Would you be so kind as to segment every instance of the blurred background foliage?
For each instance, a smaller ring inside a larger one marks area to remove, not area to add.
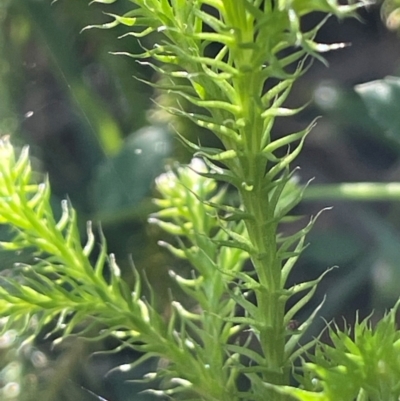
[[[115,253],[128,281],[133,280],[129,275],[130,254],[138,268],[144,271],[159,295],[160,309],[168,296],[167,266],[178,263],[157,247],[158,231],[145,223],[152,209],[153,180],[171,160],[188,161],[190,156],[173,136],[168,126],[169,119],[158,105],[172,101],[165,95],[161,96],[140,80],[156,80],[153,71],[137,64],[133,59],[110,55],[111,51],[139,52],[141,44],[131,38],[118,40],[124,29],[79,31],[87,25],[107,22],[108,18],[97,5],[88,6],[88,0],[60,0],[53,4],[48,0],[0,0],[0,135],[11,135],[15,144],[30,144],[37,171],[49,174],[56,211],[61,198],[69,197],[78,211],[83,229],[87,219],[101,222],[111,251]],[[314,177],[313,185],[346,182],[398,182],[400,177],[400,40],[398,35],[400,1],[390,0],[370,7],[362,13],[362,20],[328,21],[318,37],[323,42],[350,42],[352,46],[326,55],[330,69],[317,61],[295,87],[289,103],[297,106],[313,99],[306,111],[294,118],[278,121],[275,131],[276,135],[297,131],[318,115],[323,116],[311,134],[298,163],[301,167],[299,178],[303,183]],[[343,317],[351,323],[358,309],[362,318],[374,310],[377,318],[385,308],[391,306],[400,294],[400,202],[356,202],[307,199],[300,205],[298,213],[310,215],[327,206],[334,206],[332,211],[324,213],[309,237],[310,244],[292,278],[294,282],[316,277],[329,266],[339,265],[322,283],[314,307],[327,294],[321,314],[326,320]],[[116,345],[112,339],[93,344],[75,338],[55,348],[45,335],[31,343],[9,331],[0,338],[0,400],[17,401],[68,401],[105,399],[109,401],[152,400],[150,396],[137,393],[146,385],[126,380],[137,379],[154,366],[145,366],[132,372],[107,374],[111,368],[134,360],[138,356],[129,352],[96,355],[96,351],[112,350]],[[186,121],[174,120],[179,131],[194,138],[200,137],[203,144],[211,146],[213,138]],[[29,254],[16,255],[1,252],[0,269],[6,275],[15,260],[29,262]],[[108,11],[121,14],[132,6],[130,2],[119,1],[109,7]],[[323,319],[317,319],[311,335],[315,335],[325,326]],[[318,14],[302,22],[310,28],[320,19]],[[8,236],[6,230],[0,226],[0,237]]]

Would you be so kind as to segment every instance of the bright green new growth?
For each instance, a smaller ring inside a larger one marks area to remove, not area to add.
[[[2,138],[0,142],[0,223],[10,225],[14,235],[11,242],[1,242],[3,249],[15,251],[26,248],[31,249],[36,258],[33,265],[16,265],[15,270],[15,278],[1,277],[2,283],[0,290],[0,315],[8,318],[6,329],[11,326],[19,326],[20,330],[29,329],[33,315],[37,318],[36,331],[40,330],[44,325],[56,317],[59,321],[53,331],[61,330],[62,336],[70,334],[77,324],[89,316],[93,318],[91,323],[84,331],[88,331],[100,321],[115,329],[121,327],[129,331],[129,335],[133,337],[133,330],[140,332],[140,336],[147,335],[154,336],[148,323],[152,316],[151,312],[141,299],[139,280],[134,292],[130,291],[120,277],[120,271],[113,255],[106,256],[105,240],[100,231],[101,242],[99,255],[93,266],[89,258],[95,244],[95,239],[90,222],[87,226],[87,242],[82,248],[75,212],[66,200],[62,202],[62,215],[56,222],[50,204],[50,188],[47,180],[39,185],[33,182],[27,147],[23,149],[17,159],[8,138]],[[110,280],[106,281],[103,276],[106,261],[109,268]]]
[[[33,315],[37,320],[37,331],[50,321],[59,319],[54,331],[62,337],[76,332],[78,323],[89,321],[80,335],[88,335],[101,326],[98,337],[113,335],[121,339],[121,347],[131,347],[144,353],[130,368],[149,358],[160,357],[168,359],[168,366],[148,375],[147,379],[162,378],[162,386],[154,393],[190,400],[285,400],[292,396],[302,400],[398,400],[382,390],[398,370],[399,361],[370,358],[378,343],[387,349],[397,348],[398,334],[394,327],[392,311],[374,333],[365,321],[357,325],[354,343],[346,333],[330,332],[336,347],[318,346],[311,363],[303,364],[304,375],[298,375],[305,389],[294,389],[288,386],[293,363],[317,342],[300,347],[299,343],[317,311],[293,331],[290,324],[299,311],[312,297],[322,277],[287,288],[287,278],[305,246],[305,237],[314,223],[315,217],[300,231],[286,238],[278,234],[278,225],[290,219],[290,211],[301,201],[303,189],[293,183],[291,167],[314,123],[300,131],[275,139],[272,130],[276,118],[294,115],[302,109],[286,109],[284,104],[295,81],[305,72],[308,60],[322,52],[343,46],[318,44],[314,39],[322,23],[307,33],[300,30],[300,18],[315,11],[350,17],[361,4],[341,5],[335,0],[142,0],[130,0],[136,7],[124,16],[109,14],[114,20],[99,28],[111,28],[121,23],[133,29],[123,36],[142,37],[155,32],[157,43],[140,55],[129,55],[154,68],[164,78],[158,87],[186,100],[194,106],[196,112],[188,112],[178,107],[168,109],[171,113],[186,117],[213,133],[220,140],[221,148],[206,148],[180,137],[196,156],[189,167],[174,167],[157,179],[156,186],[161,197],[155,201],[160,210],[149,219],[177,239],[175,244],[160,243],[176,256],[189,262],[191,270],[181,275],[172,270],[170,274],[186,295],[186,301],[179,302],[172,296],[168,318],[155,310],[152,291],[150,301],[142,298],[140,278],[137,274],[133,291],[122,281],[114,255],[107,256],[105,241],[100,231],[100,252],[94,264],[90,256],[96,242],[89,223],[86,244],[82,248],[74,210],[66,201],[62,204],[62,217],[55,219],[49,203],[50,191],[48,183],[37,184],[33,182],[26,148],[17,159],[7,138],[2,139],[0,153],[0,223],[10,225],[15,235],[11,242],[1,244],[7,249],[33,248],[38,257],[31,266],[16,266],[16,277],[3,277],[0,289],[0,315],[9,317],[8,326],[19,324],[22,330],[30,325]],[[220,188],[219,181],[238,190],[241,204],[234,206],[226,202],[227,187]],[[289,310],[285,304],[295,294],[297,301]],[[105,280],[103,270],[108,265],[111,279]],[[252,267],[244,269],[245,260],[251,260]],[[94,0],[100,3],[112,3],[117,0]],[[381,332],[392,334],[384,342]],[[349,385],[348,373],[355,375]]]
[[[352,330],[346,326],[342,331],[337,327],[329,327],[329,335],[334,345],[318,344],[314,355],[310,355],[311,361],[303,365],[304,371],[299,380],[302,384],[302,388],[296,388],[285,386],[275,388],[283,394],[289,394],[301,401],[329,401],[333,400],[342,401],[354,400],[361,401],[398,401],[400,396],[400,357],[399,353],[400,341],[400,333],[396,327],[396,315],[400,301],[394,306],[372,330],[369,319],[359,322],[358,318]]]
[[[286,327],[293,316],[311,298],[318,280],[285,289],[286,280],[303,248],[305,234],[311,226],[288,238],[277,238],[278,225],[301,199],[301,192],[293,193],[289,201],[283,202],[282,198],[291,177],[290,166],[300,152],[305,138],[313,124],[301,131],[273,140],[272,129],[276,118],[295,115],[303,108],[289,109],[283,107],[293,84],[305,70],[307,56],[320,58],[319,52],[341,47],[343,45],[321,45],[314,41],[319,25],[307,33],[300,30],[300,19],[311,12],[320,11],[344,17],[352,14],[361,3],[341,7],[336,1],[266,1],[230,0],[178,1],[132,1],[138,7],[123,16],[110,15],[115,21],[99,28],[108,28],[122,24],[138,29],[128,32],[125,36],[143,37],[156,31],[163,36],[152,48],[139,55],[129,55],[140,60],[151,58],[161,64],[145,63],[170,80],[159,87],[185,99],[204,112],[190,113],[180,109],[169,109],[173,113],[185,116],[214,133],[222,143],[222,149],[205,148],[181,138],[197,155],[203,157],[210,171],[202,174],[233,185],[240,194],[241,206],[230,210],[230,218],[245,222],[247,236],[229,232],[229,246],[247,251],[255,270],[255,276],[243,273],[235,278],[254,293],[257,306],[247,300],[240,291],[234,300],[247,311],[243,322],[256,338],[262,351],[256,360],[250,358],[249,366],[239,369],[251,383],[249,393],[258,393],[264,381],[276,384],[288,383],[294,349],[301,335],[310,322],[305,322],[297,334],[288,335]],[[301,291],[306,291],[306,295],[286,313],[285,307],[288,298]],[[279,151],[285,155],[278,156]]]
[[[131,368],[145,360],[154,356],[167,358],[171,362],[173,369],[158,372],[174,388],[169,390],[169,394],[191,388],[198,394],[204,394],[204,399],[227,399],[234,386],[237,373],[235,357],[228,363],[224,357],[227,350],[215,346],[215,340],[223,344],[240,329],[241,325],[231,321],[235,307],[235,301],[222,298],[227,282],[240,270],[247,256],[243,250],[226,248],[217,253],[218,242],[214,242],[207,236],[216,225],[208,214],[213,207],[206,207],[202,201],[218,202],[223,193],[211,196],[216,187],[215,181],[203,178],[189,170],[179,170],[178,176],[170,172],[158,179],[158,186],[165,199],[157,201],[164,208],[156,218],[174,217],[178,221],[186,220],[186,224],[176,227],[182,231],[177,232],[173,225],[159,222],[162,227],[177,234],[184,236],[195,246],[191,249],[182,247],[183,255],[189,259],[196,258],[195,265],[203,275],[190,281],[173,274],[180,286],[210,313],[204,317],[203,327],[197,325],[201,317],[187,310],[176,301],[172,302],[171,317],[167,320],[142,298],[139,277],[132,292],[120,277],[120,272],[113,254],[107,257],[104,238],[96,262],[92,266],[89,257],[96,242],[89,223],[87,233],[88,239],[86,245],[82,248],[74,210],[63,201],[63,214],[57,222],[54,218],[50,205],[50,188],[47,182],[37,185],[32,180],[27,148],[23,149],[18,159],[7,137],[0,141],[1,160],[0,165],[0,209],[1,223],[10,224],[15,234],[12,242],[2,242],[2,247],[13,251],[33,247],[35,254],[43,256],[32,265],[15,266],[17,275],[13,278],[3,276],[0,291],[0,316],[9,318],[5,329],[12,326],[24,331],[36,319],[36,333],[56,317],[58,323],[52,331],[61,337],[71,334],[79,322],[90,320],[83,330],[73,334],[87,335],[97,328],[107,326],[94,339],[112,335],[122,340],[122,347],[130,347],[143,352],[144,356],[134,363]],[[107,281],[102,277],[106,261],[112,277]],[[216,274],[220,262],[229,275],[220,274],[220,282]],[[230,236],[222,230],[215,235],[222,242]],[[240,235],[244,225],[238,223],[230,227]],[[225,389],[227,375],[231,378],[232,386]],[[219,369],[226,364],[225,375]],[[193,191],[200,189],[200,193],[196,197]],[[192,235],[194,226],[197,235]],[[205,347],[197,344],[201,340]],[[211,364],[205,363],[210,358]]]

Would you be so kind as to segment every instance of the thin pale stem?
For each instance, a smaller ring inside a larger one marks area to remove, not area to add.
[[[380,183],[367,182],[363,183],[352,183],[336,184],[314,185],[306,189],[303,199],[306,200],[323,200],[327,199],[332,200],[344,200],[367,201],[383,201],[400,200],[400,184],[396,182],[388,183]]]

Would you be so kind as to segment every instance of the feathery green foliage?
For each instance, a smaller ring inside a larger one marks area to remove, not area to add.
[[[299,338],[310,322],[306,321],[297,334],[287,334],[286,326],[298,310],[311,298],[318,280],[285,289],[286,280],[304,246],[304,237],[312,223],[300,232],[288,238],[278,238],[278,225],[301,199],[301,190],[283,205],[282,196],[291,178],[290,166],[301,151],[305,138],[314,123],[302,130],[274,140],[271,136],[275,118],[296,115],[303,107],[288,109],[283,106],[293,84],[307,69],[307,57],[321,58],[318,53],[342,47],[342,44],[326,45],[317,43],[314,39],[321,25],[305,33],[300,29],[300,19],[311,12],[319,11],[332,13],[340,17],[351,15],[362,3],[342,7],[335,1],[222,1],[134,1],[136,8],[122,16],[111,15],[113,22],[99,27],[106,29],[122,23],[133,28],[124,36],[142,37],[155,32],[161,36],[154,46],[138,55],[129,55],[136,58],[170,80],[170,84],[164,83],[160,87],[191,103],[203,112],[189,113],[178,108],[170,108],[171,112],[186,116],[200,126],[208,129],[216,135],[222,144],[222,148],[206,148],[183,139],[196,156],[203,157],[211,171],[202,174],[234,186],[239,193],[242,204],[230,212],[233,218],[243,220],[246,227],[247,236],[229,232],[230,238],[229,246],[245,250],[249,255],[255,270],[255,278],[251,276],[251,289],[256,299],[256,306],[240,294],[235,301],[246,310],[246,317],[239,320],[247,324],[259,343],[262,357],[251,361],[252,366],[241,369],[251,383],[249,393],[242,396],[252,398],[251,392],[256,394],[262,380],[280,385],[288,382],[292,354]],[[286,302],[291,296],[304,290],[306,294],[286,313]],[[244,274],[244,283],[249,280],[250,274]],[[210,47],[218,43],[218,51]]]
[[[274,387],[279,391],[285,394],[289,394],[301,401],[308,401],[319,400],[324,401],[337,400],[341,401],[354,400],[360,401],[375,400],[398,400],[400,396],[400,387],[398,379],[400,372],[400,359],[398,351],[400,340],[400,334],[396,326],[396,314],[399,304],[399,300],[395,305],[373,329],[369,318],[359,322],[358,318],[352,329],[346,325],[342,331],[336,326],[328,328],[332,345],[318,344],[314,354],[309,356],[312,362],[304,362],[303,368],[305,372],[299,379],[304,388],[282,387]]]
[[[112,22],[96,27],[107,29],[121,24],[130,28],[124,37],[142,38],[154,33],[154,45],[137,55],[123,53],[154,69],[164,79],[154,86],[176,96],[176,105],[167,109],[173,114],[186,117],[215,135],[220,141],[220,148],[208,148],[179,136],[193,153],[194,159],[188,167],[174,166],[156,180],[156,186],[161,198],[154,200],[160,210],[148,219],[174,237],[175,243],[160,242],[176,257],[186,260],[191,267],[184,275],[172,269],[170,274],[187,297],[181,301],[172,293],[170,307],[164,315],[155,309],[155,295],[149,287],[150,300],[143,299],[139,274],[133,292],[123,280],[114,255],[107,255],[106,244],[101,232],[99,249],[94,252],[96,240],[89,223],[86,244],[82,246],[74,210],[66,200],[62,204],[62,217],[55,219],[50,204],[50,187],[47,181],[37,184],[32,178],[27,148],[17,156],[7,137],[0,141],[0,223],[10,225],[15,237],[1,246],[12,251],[31,247],[36,257],[32,265],[17,266],[11,277],[1,277],[0,316],[9,318],[6,327],[18,326],[22,331],[35,321],[37,332],[56,319],[53,332],[62,338],[71,334],[89,335],[96,328],[95,339],[112,334],[121,340],[121,348],[130,347],[144,353],[140,359],[122,370],[134,367],[150,357],[166,358],[168,364],[145,378],[161,380],[160,389],[153,392],[187,400],[285,400],[295,397],[301,400],[386,400],[399,398],[393,381],[398,369],[396,360],[389,358],[397,346],[398,334],[394,326],[395,307],[373,332],[366,320],[356,324],[354,342],[347,331],[330,331],[334,347],[320,345],[317,340],[299,347],[299,343],[318,310],[295,329],[292,325],[295,316],[311,299],[323,275],[313,280],[288,287],[287,280],[305,246],[305,238],[315,222],[315,216],[299,232],[286,236],[279,235],[279,225],[293,218],[291,211],[302,199],[303,189],[293,181],[293,164],[315,122],[302,130],[276,138],[273,129],[276,118],[293,116],[304,108],[288,109],[284,105],[294,83],[305,72],[313,57],[323,60],[320,53],[345,46],[341,44],[320,44],[314,38],[325,20],[309,31],[301,31],[301,18],[316,11],[341,17],[353,16],[363,2],[341,5],[335,0],[131,0],[135,7],[123,16],[111,14]],[[289,388],[293,363],[315,344],[316,352],[297,375],[304,389]],[[228,203],[226,194],[233,189],[237,191],[241,204]],[[372,348],[383,346],[382,356],[372,357]],[[191,105],[193,112],[180,107],[180,98]],[[112,3],[118,0],[93,0],[98,3]]]
[[[120,277],[120,273],[114,255],[106,255],[105,241],[100,231],[101,245],[96,262],[92,265],[89,257],[95,245],[95,239],[90,222],[87,226],[87,242],[82,247],[74,209],[66,201],[62,201],[62,215],[56,222],[50,204],[50,187],[47,180],[38,184],[33,180],[27,147],[23,149],[17,158],[8,138],[4,137],[0,143],[0,188],[1,193],[0,208],[1,223],[9,225],[14,234],[12,242],[1,242],[2,248],[13,251],[30,248],[35,256],[33,265],[17,265],[14,274],[10,277],[1,277],[2,283],[0,290],[0,315],[8,318],[7,327],[18,325],[22,330],[28,327],[35,316],[37,331],[54,318],[59,317],[55,330],[62,329],[62,336],[70,334],[78,323],[90,316],[94,318],[95,325],[97,316],[101,316],[101,321],[117,328],[124,321],[126,327],[134,330],[150,317],[146,307],[140,300],[140,288],[130,291]],[[109,267],[110,280],[104,280],[104,270],[106,262]]]

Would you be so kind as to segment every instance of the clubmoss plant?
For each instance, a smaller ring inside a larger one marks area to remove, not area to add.
[[[324,20],[308,32],[301,29],[301,19],[311,13],[318,12],[343,18],[353,15],[363,2],[341,5],[335,0],[131,0],[135,8],[122,16],[108,14],[113,21],[96,28],[111,28],[120,24],[130,27],[125,37],[142,37],[155,33],[155,45],[138,55],[126,54],[153,68],[164,78],[157,86],[193,105],[195,112],[189,112],[177,106],[168,108],[171,113],[186,117],[216,136],[221,148],[208,148],[186,140],[183,132],[178,135],[196,156],[188,167],[174,166],[156,180],[159,210],[149,220],[177,238],[175,243],[160,243],[179,258],[185,259],[191,267],[186,274],[169,273],[187,296],[181,303],[172,293],[168,316],[156,310],[153,292],[148,299],[142,297],[141,279],[137,273],[133,290],[122,280],[114,255],[107,255],[106,242],[100,230],[100,250],[94,263],[91,256],[96,240],[88,223],[86,244],[82,246],[74,210],[66,200],[62,204],[62,215],[57,221],[50,206],[50,189],[48,181],[38,184],[33,180],[27,148],[17,156],[7,137],[0,141],[0,223],[9,225],[14,235],[13,241],[0,244],[11,252],[30,247],[37,257],[32,265],[17,265],[13,276],[0,278],[0,316],[8,317],[7,326],[24,330],[35,320],[36,333],[53,320],[58,321],[53,331],[60,339],[71,334],[90,335],[95,327],[104,327],[95,338],[112,335],[121,340],[121,348],[129,347],[144,353],[140,359],[132,363],[131,368],[150,358],[164,358],[167,362],[159,370],[146,376],[146,380],[161,379],[161,386],[153,392],[177,399],[209,401],[262,400],[286,400],[295,397],[301,400],[398,400],[397,386],[382,390],[392,383],[400,364],[397,357],[390,358],[390,353],[397,348],[398,334],[394,326],[395,307],[374,331],[366,321],[357,324],[354,342],[347,332],[331,331],[334,347],[317,345],[317,350],[295,375],[304,388],[297,390],[289,386],[295,360],[303,357],[318,341],[298,346],[318,310],[296,328],[293,324],[294,317],[312,297],[321,278],[288,287],[287,280],[305,246],[305,238],[315,221],[315,216],[298,232],[285,237],[279,234],[279,225],[291,219],[291,211],[301,200],[304,189],[293,181],[293,164],[315,122],[302,130],[276,138],[273,131],[275,118],[293,116],[304,108],[290,109],[283,107],[294,83],[304,73],[313,58],[323,59],[320,53],[345,46],[341,44],[320,44],[314,39]],[[228,187],[237,191],[241,203],[234,205],[225,199]],[[371,357],[379,343],[384,349],[379,359]],[[294,295],[296,300],[289,309],[286,304]],[[98,3],[112,3],[118,0],[94,0]],[[110,274],[107,280],[104,271],[107,264]]]
[[[361,322],[357,319],[352,329],[346,325],[342,331],[335,325],[329,328],[329,335],[333,345],[319,343],[313,355],[309,355],[311,362],[304,363],[302,375],[297,378],[303,385],[299,388],[284,386],[274,386],[268,385],[285,394],[289,394],[301,401],[329,401],[333,400],[346,401],[351,400],[364,401],[373,400],[380,401],[387,400],[398,401],[400,396],[400,385],[398,380],[400,373],[400,360],[398,351],[400,343],[400,334],[396,326],[396,314],[399,305],[399,301],[372,330],[370,320],[366,319]]]

